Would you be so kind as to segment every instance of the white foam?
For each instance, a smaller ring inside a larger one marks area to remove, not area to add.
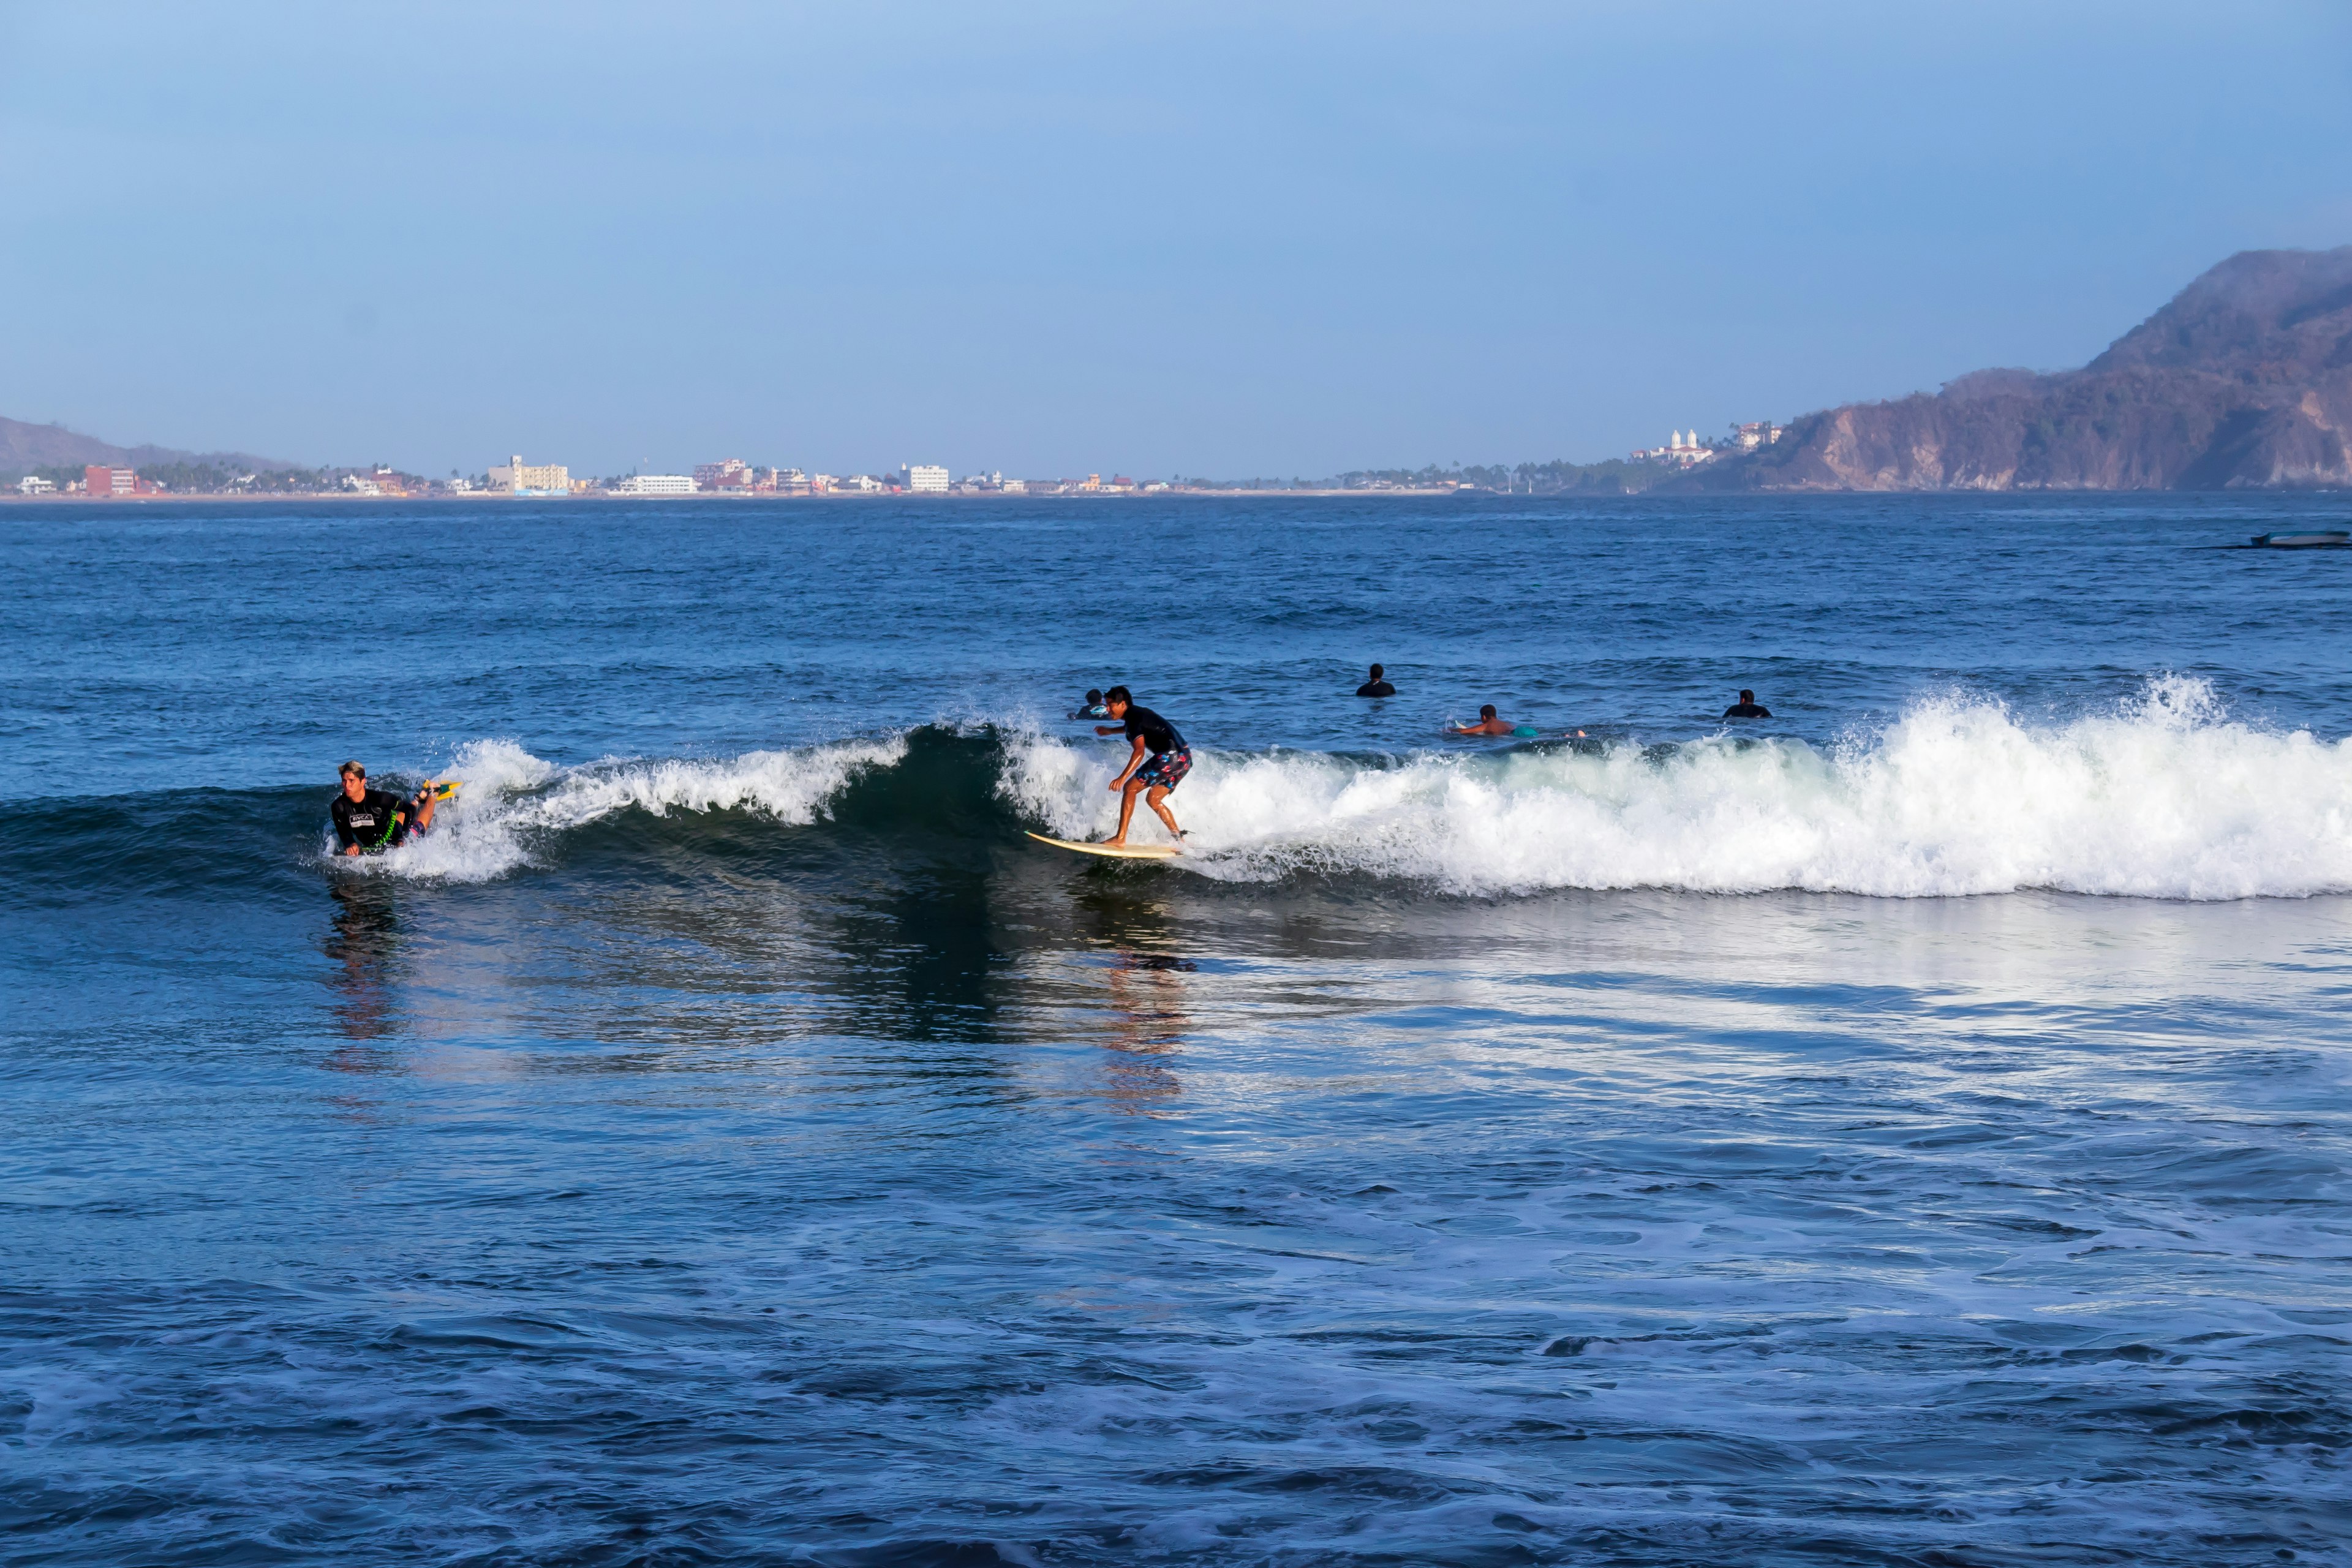
[[[1191,836],[1185,868],[1226,879],[1267,879],[1310,868],[1409,879],[1466,893],[1646,887],[1727,892],[1791,889],[1906,897],[1997,893],[2030,888],[2194,900],[2352,890],[2352,744],[2232,722],[2202,681],[2168,678],[2112,712],[2041,727],[2025,722],[1997,700],[1955,694],[1918,702],[1882,731],[1823,751],[1795,741],[1712,736],[1657,752],[1623,743],[1598,751],[1412,757],[1383,764],[1310,753],[1219,754],[1203,752],[1172,804]],[[1065,837],[1100,835],[1115,825],[1117,803],[1104,786],[1126,756],[1031,738],[1016,746],[1003,783],[1008,798]],[[1161,837],[1157,823],[1139,820],[1139,842]]]
[[[632,807],[662,816],[675,811],[746,810],[776,822],[802,826],[820,819],[837,793],[864,770],[892,766],[906,754],[903,736],[698,761],[609,759],[573,769],[560,769],[507,741],[479,741],[461,747],[436,777],[462,779],[465,788],[437,811],[432,830],[399,847],[345,865],[383,874],[474,881],[496,878],[531,861],[535,848],[556,835]]]

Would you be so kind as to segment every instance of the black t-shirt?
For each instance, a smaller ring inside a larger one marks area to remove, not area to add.
[[[1150,752],[1156,755],[1186,749],[1183,739],[1169,721],[1150,710],[1130,704],[1124,717],[1124,733],[1129,739],[1141,736]]]
[[[331,801],[331,811],[338,837],[343,847],[375,847],[391,842],[394,827],[394,813],[402,810],[406,803],[389,792],[370,788],[357,803],[339,791]]]
[[[1752,702],[1740,702],[1728,707],[1722,716],[1727,719],[1736,718],[1751,719],[1773,717],[1769,710],[1762,705]]]
[[[1392,684],[1385,679],[1375,681],[1369,681],[1358,688],[1355,694],[1360,698],[1382,698],[1395,696],[1395,689]]]

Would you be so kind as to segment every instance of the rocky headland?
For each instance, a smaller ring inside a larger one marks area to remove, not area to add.
[[[1773,446],[1709,464],[1668,489],[1774,490],[2203,489],[2352,485],[2352,246],[2325,251],[2250,250],[2221,262],[2082,369],[2053,374],[1990,369],[1958,378],[1936,394],[1833,408],[1798,417]]]

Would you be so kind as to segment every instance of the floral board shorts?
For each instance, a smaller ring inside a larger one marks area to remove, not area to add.
[[[1133,777],[1148,787],[1156,786],[1172,790],[1189,773],[1192,763],[1188,748],[1153,755]]]

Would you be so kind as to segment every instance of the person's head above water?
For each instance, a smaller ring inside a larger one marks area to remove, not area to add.
[[[1370,666],[1369,673],[1370,681],[1377,682],[1384,679],[1384,667],[1378,663],[1374,663]]]
[[[1100,704],[1104,700],[1104,693],[1098,689],[1089,689],[1085,695],[1085,701],[1089,705]]]
[[[339,771],[343,793],[355,802],[362,798],[366,791],[366,770],[362,764],[355,760],[343,763]]]
[[[1741,689],[1738,693],[1739,701],[1744,704],[1752,704],[1755,700],[1755,694],[1753,690],[1748,689]]]
[[[1497,716],[1497,710],[1494,704],[1485,704],[1480,708],[1479,714],[1482,721],[1492,721]]]

